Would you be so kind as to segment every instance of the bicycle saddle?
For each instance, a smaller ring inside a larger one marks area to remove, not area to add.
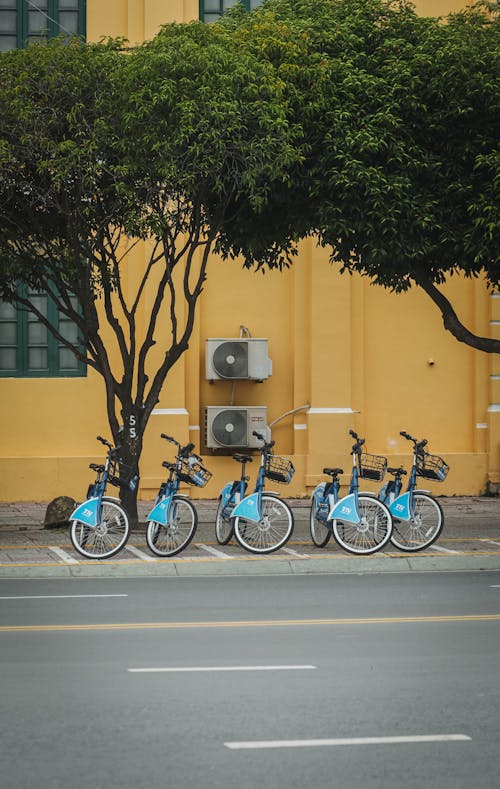
[[[240,463],[243,463],[252,462],[253,458],[250,456],[242,454],[233,454],[233,459]]]
[[[407,471],[403,468],[402,467],[396,468],[391,468],[387,467],[387,472],[391,474],[395,474],[406,475]]]
[[[324,468],[323,471],[324,474],[334,477],[338,476],[339,474],[343,474],[343,469],[339,468]]]
[[[104,465],[96,464],[92,463],[88,465],[90,469],[100,473],[104,472]]]

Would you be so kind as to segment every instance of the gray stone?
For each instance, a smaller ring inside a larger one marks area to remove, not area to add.
[[[50,502],[47,507],[44,522],[44,528],[48,529],[53,528],[60,528],[68,525],[70,515],[76,507],[77,505],[76,501],[70,497],[64,496],[59,496]]]

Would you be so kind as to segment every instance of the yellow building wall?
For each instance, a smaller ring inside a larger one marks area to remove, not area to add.
[[[243,270],[239,263],[212,258],[189,349],[169,375],[147,429],[141,463],[141,498],[152,499],[162,478],[161,461],[172,455],[159,433],[170,433],[182,442],[193,441],[214,476],[206,489],[189,491],[194,496],[213,498],[238,469],[231,457],[211,453],[204,448],[204,410],[207,405],[266,406],[277,452],[291,457],[297,470],[291,485],[281,492],[291,496],[308,496],[327,465],[342,466],[349,475],[350,428],[366,437],[368,451],[388,455],[391,464],[410,463],[409,445],[399,434],[402,429],[429,440],[430,450],[443,456],[452,468],[445,483],[428,485],[439,495],[476,495],[485,491],[488,481],[500,484],[500,357],[481,353],[461,344],[444,330],[438,310],[422,291],[394,295],[357,276],[340,275],[328,262],[328,254],[309,239],[301,243],[299,256],[291,270],[263,274]],[[0,500],[48,500],[63,494],[80,500],[92,475],[87,466],[102,456],[95,435],[110,436],[105,410],[104,383],[90,368],[85,379],[0,379]],[[199,0],[88,0],[88,40],[98,40],[102,35],[124,36],[134,43],[153,37],[162,23],[196,20]],[[205,340],[211,337],[238,337],[245,326],[253,337],[268,337],[273,376],[263,382],[208,382],[205,377]],[[463,322],[479,335],[500,337],[500,295],[489,295],[483,283],[454,277],[445,288]],[[459,9],[461,3],[421,1],[417,6],[422,13],[436,15]],[[136,282],[132,274],[128,281],[129,295],[135,294]],[[143,253],[139,248],[133,254],[140,264]]]

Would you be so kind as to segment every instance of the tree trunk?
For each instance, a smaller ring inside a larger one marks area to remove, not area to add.
[[[143,429],[137,408],[133,406],[131,408],[122,410],[124,425],[116,439],[116,444],[120,450],[120,475],[129,484],[125,484],[120,487],[120,499],[129,519],[131,528],[137,528],[139,521],[138,517],[137,498],[139,483],[139,462],[143,445]]]

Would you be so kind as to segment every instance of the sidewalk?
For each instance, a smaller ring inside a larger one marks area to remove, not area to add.
[[[500,497],[460,497],[437,497],[443,509],[446,525],[452,520],[461,519],[467,527],[478,527],[482,524],[494,525],[495,521],[498,528],[498,537],[500,541]],[[4,529],[25,531],[31,529],[44,529],[44,520],[48,502],[28,502],[0,502],[0,530]],[[197,509],[200,523],[215,522],[215,515],[217,507],[217,499],[195,500],[193,502]],[[284,497],[294,512],[296,519],[308,519],[310,499],[292,499]],[[151,509],[154,502],[150,501],[138,501],[139,523],[144,524],[148,513]]]
[[[444,530],[436,544],[419,553],[402,553],[389,543],[383,550],[369,556],[355,556],[344,552],[332,538],[326,547],[319,549],[312,544],[309,531],[309,499],[286,499],[294,514],[295,527],[291,540],[279,551],[266,555],[248,554],[234,540],[222,547],[215,540],[214,528],[217,500],[194,500],[198,515],[198,528],[193,542],[181,553],[171,558],[154,558],[145,542],[145,519],[154,502],[139,502],[139,527],[133,531],[127,544],[117,555],[107,560],[88,560],[78,555],[71,546],[68,527],[43,528],[47,504],[38,502],[0,502],[0,579],[16,578],[167,577],[279,574],[393,573],[446,571],[455,572],[479,570],[500,571],[500,498],[476,497],[439,497],[444,515]]]

